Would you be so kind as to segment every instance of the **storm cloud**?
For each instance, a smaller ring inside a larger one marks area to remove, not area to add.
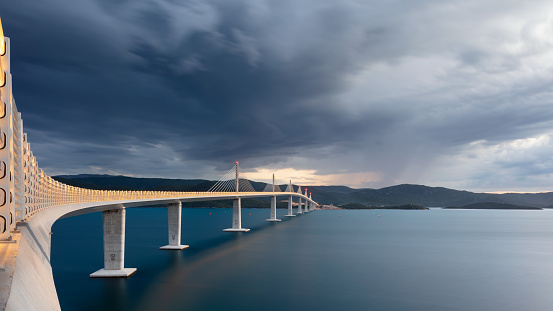
[[[14,95],[35,155],[48,174],[105,173],[152,177],[216,179],[238,160],[244,170],[253,174],[263,168],[285,172],[305,183],[340,183],[360,187],[378,187],[401,183],[417,183],[473,190],[516,190],[537,191],[549,189],[553,175],[553,92],[553,5],[542,1],[230,1],[124,0],[34,1],[0,2],[4,33],[10,38]]]

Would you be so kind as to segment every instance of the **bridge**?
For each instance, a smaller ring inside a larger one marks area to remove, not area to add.
[[[231,226],[223,231],[232,232],[246,232],[250,230],[241,226],[241,199],[268,197],[272,200],[267,221],[278,222],[276,211],[277,197],[287,197],[288,207],[287,217],[294,217],[292,208],[294,197],[298,202],[298,214],[314,210],[317,205],[306,188],[303,194],[300,186],[295,192],[291,180],[283,192],[275,182],[274,174],[272,184],[268,184],[264,191],[256,191],[240,169],[238,163],[210,189],[204,192],[138,191],[93,190],[76,187],[62,183],[49,176],[39,167],[23,129],[23,121],[12,94],[12,78],[10,68],[10,39],[4,36],[0,21],[0,304],[1,310],[60,310],[50,264],[51,227],[57,219],[93,212],[103,212],[104,268],[92,273],[89,277],[128,277],[137,269],[125,267],[125,222],[126,208],[157,205],[168,206],[168,245],[159,248],[163,250],[182,250],[189,246],[181,244],[181,222],[182,202],[221,200],[233,200],[233,208]]]

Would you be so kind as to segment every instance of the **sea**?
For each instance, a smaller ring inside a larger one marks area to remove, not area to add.
[[[180,251],[158,250],[167,243],[167,210],[163,208],[128,208],[127,213],[125,267],[137,268],[137,273],[126,279],[90,279],[89,274],[103,267],[102,214],[95,213],[58,220],[53,226],[51,260],[56,288],[63,311],[107,310],[265,310],[321,310],[490,311],[553,310],[553,211],[467,210],[448,210],[437,208],[425,210],[318,210],[291,218],[284,217],[286,210],[277,210],[277,216],[283,220],[277,223],[264,221],[269,217],[269,209],[242,209],[242,226],[252,231],[244,233],[230,233],[221,231],[231,226],[232,210],[215,208],[182,208],[182,243],[191,247]]]

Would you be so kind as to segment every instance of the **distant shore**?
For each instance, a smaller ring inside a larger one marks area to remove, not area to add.
[[[381,209],[398,210],[429,210],[429,208],[420,205],[410,204],[401,205],[387,206],[367,206],[362,204],[356,203],[350,203],[338,207],[338,208],[343,209],[369,210]]]
[[[445,207],[442,209],[483,209],[504,210],[543,210],[543,208],[536,207],[522,206],[510,204],[489,202],[482,203],[476,203],[467,205],[459,206]]]

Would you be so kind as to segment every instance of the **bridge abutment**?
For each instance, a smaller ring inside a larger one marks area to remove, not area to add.
[[[182,202],[169,204],[168,209],[168,236],[169,244],[159,248],[165,250],[181,250],[189,247],[189,245],[181,245],[181,224],[182,206]]]
[[[222,231],[229,232],[245,232],[250,231],[250,229],[242,228],[241,227],[241,198],[237,198],[233,200],[233,213],[232,228],[225,229]]]
[[[136,268],[124,268],[125,236],[125,226],[126,212],[124,206],[119,209],[103,211],[104,255],[104,268],[90,274],[90,278],[121,277],[127,277],[136,272]]]

